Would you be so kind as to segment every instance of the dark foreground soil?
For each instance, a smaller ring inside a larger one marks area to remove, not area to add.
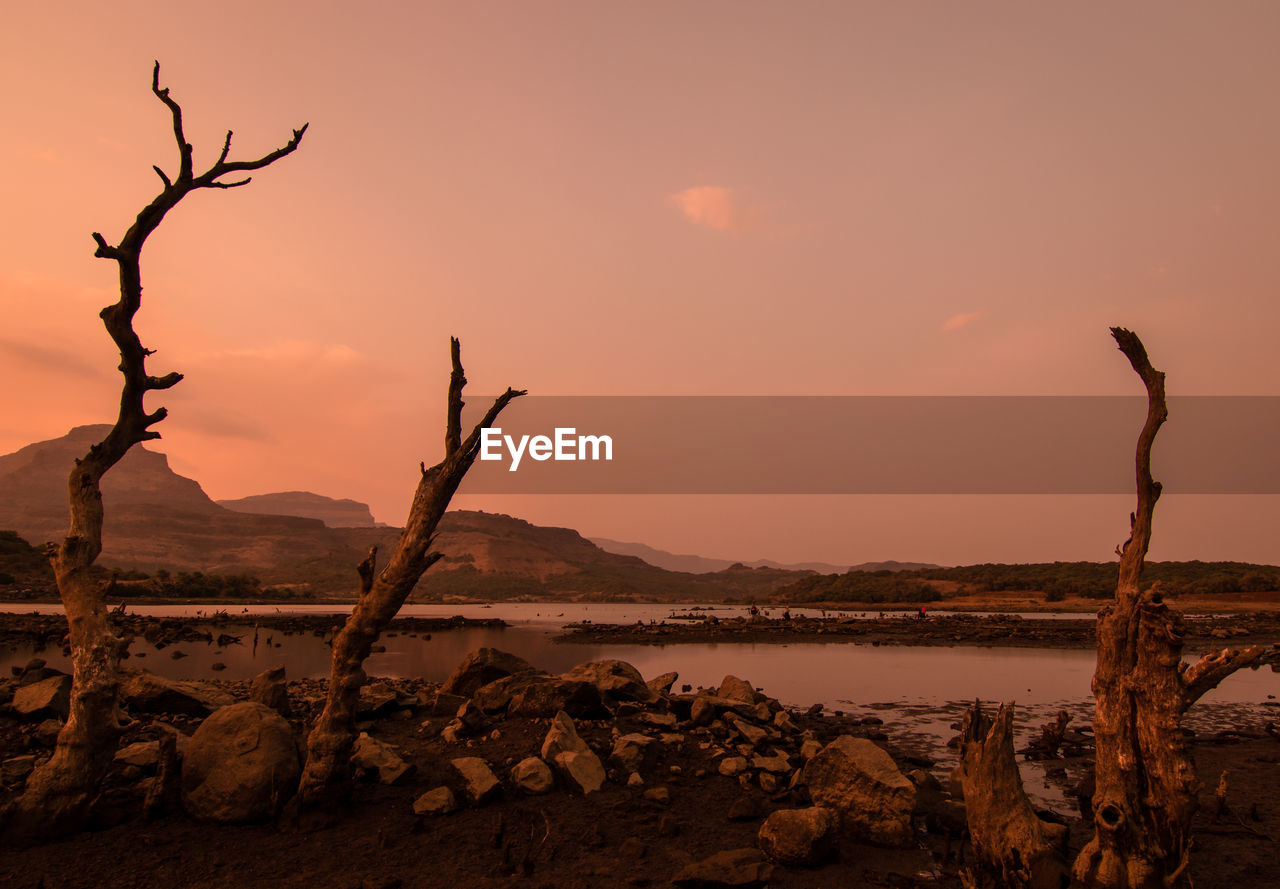
[[[961,645],[1050,648],[1093,648],[1096,642],[1094,616],[1067,619],[1029,618],[1009,614],[928,616],[924,619],[871,611],[852,616],[820,618],[723,617],[707,614],[688,620],[670,620],[659,623],[605,624],[586,622],[567,625],[558,641],[600,644],[617,643],[658,645],[713,642],[786,643],[809,640],[857,642],[876,645],[954,646]],[[1201,653],[1228,645],[1269,644],[1280,641],[1280,613],[1246,613],[1220,616],[1188,616],[1185,620],[1187,653]]]
[[[117,768],[98,813],[99,829],[30,849],[0,849],[0,885],[9,889],[113,889],[119,887],[225,887],[237,889],[500,887],[587,889],[598,887],[667,887],[680,868],[718,852],[754,846],[761,821],[770,810],[804,805],[803,791],[764,793],[757,784],[719,775],[709,752],[717,739],[711,729],[680,725],[683,742],[666,746],[661,758],[644,772],[645,786],[631,789],[612,779],[602,791],[581,798],[561,788],[543,796],[521,797],[509,786],[499,800],[444,816],[418,818],[412,811],[414,798],[443,783],[461,789],[448,763],[457,756],[483,756],[505,782],[510,765],[538,752],[549,723],[542,718],[500,718],[471,740],[447,741],[439,736],[450,715],[432,715],[428,706],[397,710],[364,725],[372,736],[394,746],[417,771],[398,787],[358,781],[351,807],[322,830],[279,824],[221,826],[197,823],[175,810],[147,824],[140,817],[139,787],[145,777]],[[1226,733],[1196,743],[1203,792],[1192,874],[1198,889],[1280,886],[1280,743],[1265,734]],[[919,806],[914,847],[897,851],[845,843],[834,861],[813,869],[776,868],[769,886],[799,889],[930,886],[959,887],[956,871],[962,843],[946,823],[945,790]],[[932,766],[928,757],[881,734],[877,721],[791,712],[796,723],[822,742],[846,732],[885,743],[904,770]],[[654,731],[636,711],[600,720],[578,720],[579,731],[597,752],[608,753],[615,732]],[[0,712],[0,758],[48,750],[34,725]],[[299,737],[324,688],[318,681],[288,683]],[[1223,769],[1229,770],[1231,814],[1212,821],[1213,789]],[[435,686],[417,680],[384,680],[398,692],[430,700]],[[155,738],[159,730],[150,718],[139,718],[122,743]],[[1062,809],[1072,819],[1074,848],[1086,841],[1090,830],[1068,806]],[[189,734],[200,719],[169,715],[164,721]],[[644,798],[642,791],[661,786],[670,790],[668,805]],[[214,683],[241,698],[247,695],[248,683]],[[0,801],[21,789],[20,781],[5,789]],[[946,787],[946,773],[935,767],[932,774]],[[730,820],[732,808],[744,809],[742,820]]]

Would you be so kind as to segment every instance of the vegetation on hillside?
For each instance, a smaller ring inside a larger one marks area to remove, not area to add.
[[[926,602],[961,595],[1011,591],[1042,594],[1047,601],[1060,601],[1068,597],[1109,598],[1114,592],[1117,579],[1117,562],[1055,562],[1051,563],[1009,564],[988,563],[946,568],[931,568],[892,573],[885,571],[870,572],[852,571],[844,574],[806,577],[777,591],[776,598],[790,602]],[[1280,590],[1280,567],[1237,562],[1148,562],[1141,577],[1145,584],[1160,582],[1168,595],[1211,595],[1233,593],[1253,593]]]

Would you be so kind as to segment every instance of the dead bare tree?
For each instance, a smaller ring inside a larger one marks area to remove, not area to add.
[[[145,241],[175,205],[194,190],[210,188],[226,189],[247,185],[250,177],[225,182],[222,177],[259,170],[296,151],[308,125],[302,125],[285,145],[253,161],[229,161],[233,132],[227,131],[218,160],[201,175],[194,172],[192,147],[185,139],[181,107],[159,83],[159,62],[153,67],[152,92],[169,109],[179,153],[179,170],[172,180],[159,166],[153,167],[163,184],[161,192],[141,210],[121,240],[114,247],[97,231],[92,236],[97,245],[95,256],[118,263],[120,299],[99,313],[108,332],[119,349],[124,380],[117,420],[107,436],[77,461],[69,476],[70,528],[61,544],[51,544],[49,554],[69,625],[73,664],[73,680],[69,718],[59,735],[53,756],[30,775],[24,794],[8,817],[9,834],[20,839],[42,838],[76,828],[83,823],[100,782],[114,755],[120,728],[117,709],[118,665],[123,646],[108,622],[103,585],[89,571],[101,551],[104,513],[100,489],[101,478],[136,444],[161,437],[150,427],[167,417],[163,406],[148,414],[143,404],[147,392],[171,388],[183,378],[176,372],[160,377],[149,376],[144,364],[151,351],[143,347],[132,325],[141,303],[140,255]]]
[[[962,782],[967,821],[978,864],[977,872],[967,875],[967,885],[978,886],[988,883],[1009,889],[1059,889],[1068,882],[1068,868],[1059,843],[1061,830],[1041,820],[1035,812],[1026,794],[1014,756],[1012,703],[1001,705],[993,721],[976,702],[965,715],[961,734]]]
[[[1092,800],[1096,834],[1076,858],[1073,873],[1083,885],[1105,889],[1170,889],[1187,884],[1192,823],[1200,787],[1191,751],[1180,725],[1184,714],[1199,698],[1237,670],[1280,661],[1280,646],[1255,646],[1217,651],[1188,666],[1181,659],[1184,636],[1182,615],[1164,603],[1158,585],[1142,590],[1139,581],[1151,538],[1153,510],[1162,488],[1151,476],[1151,447],[1167,415],[1164,374],[1154,369],[1138,336],[1126,329],[1112,328],[1112,335],[1147,389],[1148,413],[1136,447],[1137,510],[1131,515],[1131,536],[1116,550],[1120,557],[1116,599],[1099,613],[1097,627],[1097,665],[1092,687],[1095,696],[1096,792]]]
[[[509,388],[494,403],[464,441],[461,436],[462,392],[466,382],[460,358],[460,342],[455,338],[451,340],[452,368],[448,391],[444,458],[431,468],[423,466],[406,525],[386,566],[375,576],[376,545],[358,567],[360,586],[358,602],[333,642],[331,674],[325,706],[309,734],[307,756],[295,807],[317,810],[323,805],[344,800],[350,790],[350,756],[356,736],[355,718],[360,689],[367,679],[362,666],[382,631],[398,611],[428,568],[442,556],[430,550],[437,526],[458,487],[479,454],[482,430],[489,427],[510,401],[526,392]]]

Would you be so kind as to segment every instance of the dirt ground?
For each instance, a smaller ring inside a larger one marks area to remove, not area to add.
[[[358,781],[351,808],[324,829],[303,830],[284,824],[223,826],[195,823],[178,810],[149,823],[141,820],[137,776],[115,772],[99,809],[99,829],[31,849],[0,849],[0,885],[17,889],[108,889],[138,887],[421,889],[452,887],[524,887],[546,889],[667,886],[684,865],[721,851],[754,846],[761,821],[770,810],[804,805],[803,791],[769,793],[719,774],[702,744],[707,730],[680,726],[685,739],[645,771],[645,787],[629,788],[611,780],[602,791],[583,798],[558,789],[544,796],[521,796],[509,787],[500,800],[443,816],[418,818],[411,809],[417,796],[443,783],[461,789],[448,761],[457,756],[483,756],[504,780],[511,764],[537,752],[549,725],[547,719],[501,718],[472,740],[448,742],[439,736],[449,717],[402,710],[364,725],[372,736],[394,746],[417,770],[400,786]],[[1197,889],[1280,886],[1280,743],[1268,736],[1227,733],[1197,742],[1197,759],[1204,790],[1192,871]],[[846,843],[834,861],[814,869],[777,868],[768,885],[798,889],[929,886],[955,888],[960,841],[923,802],[917,814],[915,848],[896,851]],[[930,767],[929,759],[881,734],[882,726],[851,717],[811,716],[793,710],[793,718],[822,742],[844,732],[885,742],[904,770]],[[581,734],[600,754],[609,750],[613,733],[644,730],[637,714],[577,723]],[[11,714],[0,715],[0,758],[42,748],[35,732]],[[299,736],[323,689],[322,682],[289,682]],[[1231,815],[1212,821],[1213,789],[1223,768],[1229,770]],[[435,687],[417,680],[387,680],[395,689],[427,699]],[[155,724],[140,719],[122,743],[157,737]],[[670,790],[668,805],[645,799],[641,792],[659,785]],[[196,729],[199,719],[174,716],[165,721],[187,734]],[[1077,849],[1088,837],[1088,826],[1075,818],[1072,839]],[[248,683],[215,683],[239,697],[247,696]],[[936,768],[933,775],[946,787],[946,775]],[[728,817],[736,805],[741,821]]]

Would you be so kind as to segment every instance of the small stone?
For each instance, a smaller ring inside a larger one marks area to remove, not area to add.
[[[386,785],[394,785],[402,782],[413,773],[414,767],[406,762],[389,746],[363,732],[356,740],[351,757],[351,763],[358,768],[376,776],[379,783]]]
[[[777,776],[769,772],[761,772],[758,776],[758,782],[762,791],[768,794],[776,793],[779,785]]]
[[[501,794],[501,785],[484,759],[479,757],[463,757],[451,761],[451,765],[464,780],[466,797],[474,804],[482,804]]]
[[[27,754],[6,759],[0,763],[0,784],[11,785],[25,780],[30,773],[35,769],[36,757],[32,754]]]
[[[643,796],[647,800],[663,805],[669,805],[671,801],[671,796],[669,788],[662,786],[657,786],[644,791]]]
[[[719,774],[728,777],[733,777],[738,775],[748,768],[748,763],[745,757],[739,756],[733,756],[722,759],[718,767]]]
[[[773,869],[758,849],[739,849],[719,853],[687,866],[672,878],[672,882],[683,889],[758,889],[767,885]]]
[[[537,795],[546,793],[554,788],[554,777],[550,769],[544,761],[537,757],[529,757],[522,760],[512,769],[511,774],[512,781],[519,790],[530,795]]]
[[[422,816],[447,814],[454,811],[458,808],[457,800],[451,789],[445,786],[441,786],[419,796],[413,803],[413,809],[416,815]]]
[[[71,677],[66,675],[57,675],[42,679],[33,683],[21,686],[15,690],[11,703],[12,708],[22,716],[34,716],[41,715],[66,719],[69,713],[71,682]]]
[[[640,787],[644,785],[644,781],[638,772],[632,772],[627,779],[626,785],[629,787]]]

